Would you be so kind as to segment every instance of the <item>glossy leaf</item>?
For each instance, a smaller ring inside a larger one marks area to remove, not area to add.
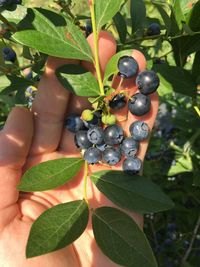
[[[197,1],[197,2],[191,10],[192,11],[188,14],[187,18],[187,22],[190,28],[195,32],[196,32],[200,31],[200,15],[199,17],[200,11],[200,1]]]
[[[76,65],[68,64],[69,65],[64,65],[59,68],[56,70],[56,74],[58,79],[65,88],[69,90],[73,93],[78,96],[83,96],[92,97],[99,96],[100,94],[99,84],[94,76],[91,72],[85,69],[81,66],[80,65]]]
[[[165,10],[161,5],[154,3],[154,4],[158,10],[164,22],[166,29],[168,35],[170,33],[171,25],[171,20],[169,16]]]
[[[80,170],[83,165],[83,159],[79,158],[62,158],[60,159],[52,160],[41,163],[33,167],[26,171],[24,175],[22,177],[20,183],[17,187],[20,191],[34,192],[35,191],[43,191],[55,188],[64,184],[74,177]]]
[[[121,266],[134,267],[141,267],[145,266],[152,267],[157,267],[157,264],[150,246],[143,232],[134,221],[134,220],[125,213],[117,209],[109,207],[102,207],[97,209],[93,212],[92,219],[92,223],[95,239],[98,245],[104,254],[117,264]]]
[[[149,180],[147,178],[135,175],[133,176],[127,175],[120,171],[102,171],[91,174],[91,180],[102,193],[115,204],[123,208],[127,208],[127,209],[141,213],[157,212],[169,209],[173,207],[173,203],[168,196],[164,194],[158,186]]]
[[[126,22],[124,18],[120,12],[118,12],[114,17],[113,19],[118,33],[121,43],[125,43],[126,40],[127,30]]]
[[[182,29],[182,22],[186,21],[185,20],[185,17],[182,10],[180,3],[180,0],[175,0],[173,5],[173,9],[174,13],[179,29]]]
[[[96,26],[98,30],[100,30],[102,26],[106,24],[109,20],[111,20],[120,9],[121,6],[124,1],[125,0],[114,0],[116,1],[110,0],[102,0],[98,1],[95,1],[95,8],[96,22]]]
[[[33,85],[33,82],[30,81],[26,79],[13,75],[3,75],[1,76],[0,77],[0,94],[2,95],[6,95],[14,91],[21,90],[23,90],[27,88],[28,86]]]
[[[132,24],[132,32],[135,33],[136,33],[142,29],[144,25],[145,21],[146,13],[146,9],[145,4],[143,0],[131,0],[130,3],[131,16]]]
[[[65,58],[83,59],[85,60],[92,61],[92,55],[91,50],[81,30],[70,21],[65,19],[61,16],[51,11],[40,9],[28,9],[28,14],[21,23],[19,27],[19,31],[12,36],[15,41],[19,43],[36,49],[46,54],[53,56]]]
[[[133,50],[124,50],[122,51],[121,51],[114,55],[110,60],[106,66],[104,77],[104,84],[105,84],[107,80],[108,80],[110,76],[115,75],[113,74],[117,75],[119,71],[118,68],[118,62],[120,58],[121,57],[126,55],[130,56],[131,55]]]
[[[68,203],[60,204],[47,210],[33,223],[28,240],[26,251],[26,257],[29,258],[45,254],[65,247],[69,245],[77,239],[82,234],[86,227],[88,222],[89,211],[88,206],[84,200],[80,200],[71,202]]]
[[[199,68],[200,64],[200,51],[198,51],[195,55],[195,56],[192,68],[192,73],[195,78],[198,84],[199,82],[200,84],[200,66]]]
[[[166,64],[156,64],[158,65],[154,65],[154,70],[159,74],[161,82],[161,86],[165,87],[169,87],[167,88],[173,90],[176,92],[190,96],[194,96],[196,92],[196,84],[194,79],[192,75],[188,71],[181,68],[180,67],[170,66]]]

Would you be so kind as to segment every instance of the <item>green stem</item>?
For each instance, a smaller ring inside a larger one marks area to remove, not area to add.
[[[92,24],[94,40],[94,55],[95,57],[94,62],[97,75],[98,83],[99,83],[100,93],[102,95],[104,95],[104,89],[101,74],[99,59],[98,46],[98,31],[96,27],[95,9],[95,6],[94,1],[96,0],[92,0],[91,3],[90,7],[91,15]]]
[[[200,216],[199,216],[196,223],[193,233],[190,243],[189,247],[186,252],[182,259],[181,266],[185,266],[184,265],[189,257],[192,250],[192,248],[194,244],[196,237],[198,233],[198,231],[200,227]]]
[[[88,171],[88,165],[87,161],[85,161],[84,168],[84,179],[83,177],[84,181],[84,192],[83,196],[84,194],[84,199],[86,202],[87,203],[88,203],[87,192],[87,185]]]
[[[0,15],[0,19],[3,23],[7,25],[10,30],[16,32],[17,29],[1,14]]]

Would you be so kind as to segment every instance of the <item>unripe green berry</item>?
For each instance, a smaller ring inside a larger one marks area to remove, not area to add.
[[[102,122],[107,125],[112,125],[116,123],[116,116],[112,114],[108,114],[110,115],[103,115],[102,118]]]
[[[94,116],[91,110],[87,109],[83,111],[82,114],[82,119],[85,121],[91,121],[92,120]]]

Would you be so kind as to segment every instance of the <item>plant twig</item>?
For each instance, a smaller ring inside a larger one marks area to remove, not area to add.
[[[0,19],[3,23],[7,25],[10,30],[16,32],[17,29],[3,16],[0,12]]]
[[[190,243],[190,244],[182,259],[181,264],[182,267],[183,267],[187,260],[190,255],[190,254],[192,250],[192,248],[196,238],[200,225],[200,216],[199,216],[196,223],[193,233]]]
[[[91,16],[93,32],[94,40],[94,46],[95,62],[95,67],[97,75],[98,83],[99,83],[100,91],[101,95],[104,95],[104,89],[101,74],[99,59],[98,48],[98,31],[96,27],[95,9],[95,0],[92,0],[90,6]]]

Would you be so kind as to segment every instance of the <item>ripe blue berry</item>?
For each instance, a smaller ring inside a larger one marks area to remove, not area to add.
[[[90,128],[101,124],[101,117],[99,113],[100,112],[95,112],[93,115],[93,119],[89,121],[84,121],[84,124],[86,128]]]
[[[75,138],[75,143],[77,146],[78,147],[84,149],[86,149],[92,146],[92,144],[88,139],[87,135],[87,131],[81,130],[77,132],[76,131]]]
[[[104,152],[103,153],[103,161],[108,164],[112,166],[116,165],[121,159],[121,154],[119,149],[117,148],[106,148]]]
[[[147,35],[150,36],[156,35],[160,35],[160,25],[157,23],[153,23],[151,24],[150,24],[147,30]]]
[[[65,125],[66,129],[70,131],[71,132],[75,133],[79,131],[84,129],[85,128],[84,124],[79,115],[75,114],[71,114],[67,119],[65,123]]]
[[[3,50],[3,55],[4,61],[8,61],[15,62],[16,58],[16,54],[14,50],[12,48],[8,47],[4,47]]]
[[[95,127],[92,127],[88,130],[87,135],[88,138],[90,142],[97,145],[97,144],[99,145],[103,143],[103,138],[104,132],[102,128],[98,126],[93,126]]]
[[[84,154],[84,158],[89,164],[93,164],[98,163],[101,159],[101,151],[98,149],[94,147],[90,147],[90,148],[86,150]]]
[[[118,62],[119,75],[122,77],[129,78],[134,77],[138,71],[139,67],[137,62],[133,57],[129,56],[124,56],[120,58]]]
[[[141,93],[147,95],[151,94],[156,91],[159,86],[160,82],[158,75],[153,71],[144,71],[140,73],[139,74],[136,79],[136,83]]]
[[[116,125],[111,125],[107,127],[106,128],[104,131],[104,142],[108,145],[112,145],[110,146],[114,145],[119,144],[122,142],[124,135],[123,136],[123,131],[122,127],[119,127],[121,126],[114,124]]]
[[[148,138],[150,130],[148,126],[145,122],[141,121],[137,121],[133,123],[132,123],[129,128],[130,133],[134,140],[138,141],[142,141]]]
[[[142,166],[142,162],[139,158],[129,157],[128,158],[124,160],[123,165],[123,171],[128,174],[135,174],[139,173],[139,170],[140,172]]]
[[[120,148],[121,148],[122,153],[127,157],[134,157],[137,153],[139,149],[139,142],[134,140],[132,137],[128,137],[124,139],[122,143]]]
[[[151,102],[150,97],[139,93],[138,93],[134,95],[133,95],[129,101],[128,104],[129,111],[134,115],[138,116],[142,116],[149,112],[151,107]]]
[[[124,106],[125,108],[126,103],[126,99],[124,95],[125,94],[117,94],[117,95],[113,97],[113,98],[109,103],[110,108],[114,109],[115,110],[119,110],[123,108]]]
[[[88,19],[87,21],[86,19],[86,24],[85,29],[86,27],[86,36],[88,36],[92,33],[93,29],[92,28],[92,24],[90,19]]]

